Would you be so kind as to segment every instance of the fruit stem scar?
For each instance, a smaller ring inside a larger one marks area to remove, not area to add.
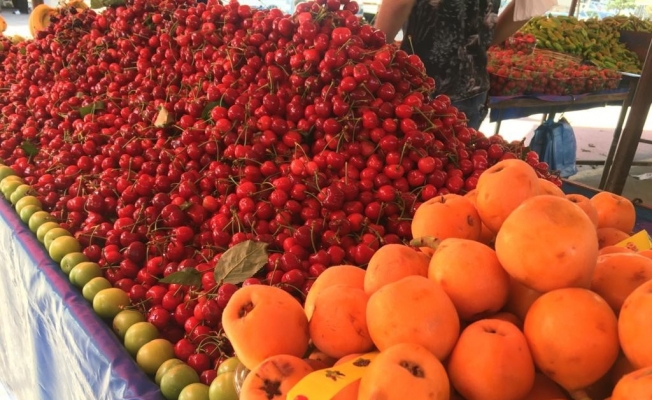
[[[415,377],[420,378],[424,378],[425,374],[422,368],[418,365],[414,363],[407,361],[402,361],[398,364],[407,370]]]
[[[238,315],[241,318],[245,317],[246,315],[254,309],[254,306],[252,302],[249,302],[245,304],[240,308]]]
[[[280,389],[280,381],[272,381],[268,379],[264,379],[261,388],[265,393],[267,399],[272,400],[278,396],[282,396]]]

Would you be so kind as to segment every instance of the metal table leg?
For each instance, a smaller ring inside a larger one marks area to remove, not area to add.
[[[499,133],[502,121],[503,114],[503,110],[502,108],[498,110],[498,119],[497,119],[495,128],[494,135],[498,135]]]
[[[652,99],[652,91],[648,88],[652,87],[652,56],[650,56],[651,43],[643,66],[640,79],[632,101],[631,112],[625,124],[620,141],[618,145],[615,153],[612,167],[609,172],[605,186],[605,190],[621,195],[624,189],[628,174],[638,146],[647,117]]]
[[[617,125],[615,129],[610,147],[604,164],[604,168],[598,188],[602,191],[604,189],[613,160],[623,127],[628,111],[633,99],[639,79],[635,78],[629,78],[630,82],[628,96],[623,102]]]

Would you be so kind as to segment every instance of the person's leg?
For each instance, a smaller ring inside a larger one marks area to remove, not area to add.
[[[14,5],[21,14],[29,14],[29,11],[28,0],[13,0]]]
[[[478,130],[480,127],[486,116],[488,111],[486,106],[487,92],[482,93],[470,98],[452,103],[459,111],[464,112],[468,120],[467,125],[469,127]]]

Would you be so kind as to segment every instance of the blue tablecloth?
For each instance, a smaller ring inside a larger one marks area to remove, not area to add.
[[[0,200],[0,385],[17,400],[68,400],[125,399],[158,400],[163,398],[156,384],[143,373],[105,323],[95,315],[90,305],[70,283],[67,278],[49,258],[41,245],[25,225],[20,221],[15,212],[4,200]]]

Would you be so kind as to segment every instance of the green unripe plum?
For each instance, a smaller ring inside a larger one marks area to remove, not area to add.
[[[130,354],[135,357],[139,349],[145,344],[159,337],[159,333],[156,327],[152,324],[148,322],[138,322],[129,327],[125,334],[124,341],[125,347]]]
[[[195,370],[186,364],[181,364],[172,368],[166,373],[162,377],[160,385],[161,391],[164,397],[168,400],[178,400],[182,390],[187,386],[194,383],[198,383],[200,381],[199,376]]]
[[[93,297],[93,309],[101,318],[108,319],[113,319],[118,313],[131,304],[130,299],[126,292],[119,288],[114,288],[110,287],[100,291]]]
[[[82,287],[82,294],[84,298],[90,302],[92,302],[96,295],[101,291],[112,287],[111,283],[107,279],[103,277],[97,277],[92,279]]]

